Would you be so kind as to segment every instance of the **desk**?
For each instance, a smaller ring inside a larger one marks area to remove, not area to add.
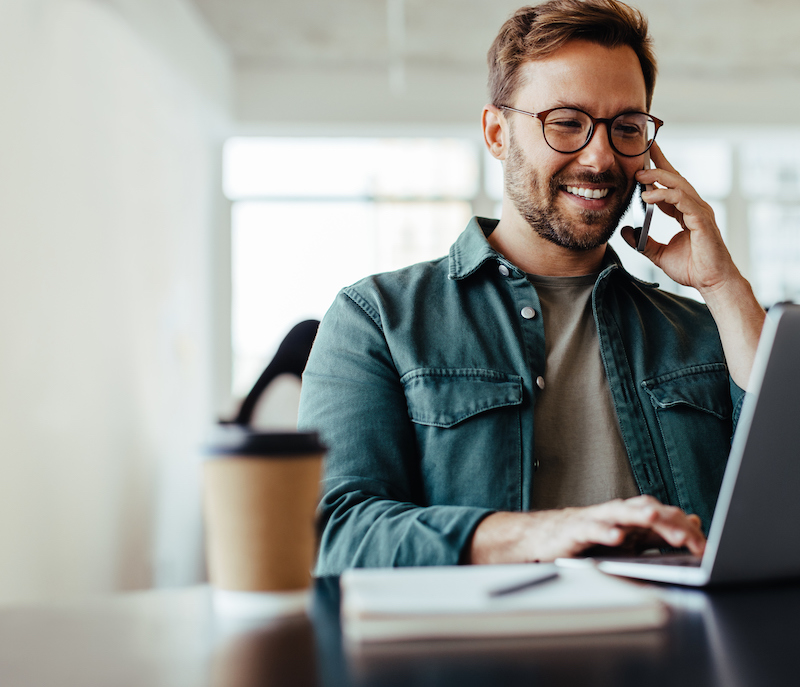
[[[342,650],[338,621],[338,581],[334,578],[317,579],[310,618],[304,616],[269,622],[226,621],[214,615],[208,587],[130,593],[78,603],[0,609],[0,686],[5,687],[122,687],[391,686],[476,685],[575,686],[779,687],[800,684],[800,583],[756,589],[720,590],[707,593],[666,588],[676,606],[668,626],[653,632],[577,638],[501,640],[464,643],[424,643],[352,654]]]

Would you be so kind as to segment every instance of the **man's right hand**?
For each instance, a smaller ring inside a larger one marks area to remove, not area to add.
[[[664,505],[651,496],[639,496],[625,500],[619,499],[588,507],[522,513],[498,512],[488,516],[477,527],[472,538],[467,563],[478,564],[551,561],[559,557],[571,557],[597,546],[617,548],[687,547],[691,553],[701,556],[706,546],[699,516],[686,514],[677,507]]]

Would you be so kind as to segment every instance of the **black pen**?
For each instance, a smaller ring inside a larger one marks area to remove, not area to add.
[[[502,596],[515,593],[529,588],[550,580],[557,578],[560,573],[556,570],[547,573],[541,574],[537,577],[508,586],[499,588],[489,591],[489,596],[492,597]]]

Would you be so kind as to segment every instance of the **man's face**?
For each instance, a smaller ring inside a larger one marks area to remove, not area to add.
[[[617,154],[610,146],[605,124],[598,124],[589,146],[575,153],[565,154],[554,151],[545,142],[540,121],[522,114],[505,111],[510,125],[510,138],[505,167],[506,194],[524,220],[541,236],[560,246],[574,250],[588,250],[596,248],[609,240],[630,203],[635,188],[634,173],[643,166],[643,157],[629,158]],[[575,107],[599,118],[610,118],[627,111],[645,111],[645,84],[638,58],[629,46],[611,49],[586,41],[572,41],[547,58],[527,63],[522,68],[522,83],[511,106],[533,113],[556,107]]]

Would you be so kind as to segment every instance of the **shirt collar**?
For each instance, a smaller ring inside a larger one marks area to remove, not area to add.
[[[478,217],[473,217],[466,228],[451,247],[449,255],[449,279],[460,280],[473,275],[486,261],[493,260],[506,265],[509,269],[522,275],[521,270],[515,266],[493,249],[486,239],[496,227],[500,220]],[[624,268],[619,257],[612,247],[608,244],[598,281],[617,269],[628,279],[650,287],[657,287],[659,284],[643,281],[633,276]]]
[[[488,260],[500,260],[507,262],[489,244],[486,238],[495,228],[500,220],[477,217],[473,217],[466,228],[451,247],[449,255],[449,278],[455,280],[461,280],[473,274]]]
[[[598,281],[604,278],[614,271],[619,270],[620,274],[629,280],[637,283],[646,287],[657,288],[660,284],[653,282],[649,282],[638,278],[628,272],[623,265],[616,251],[609,245],[607,245]]]

